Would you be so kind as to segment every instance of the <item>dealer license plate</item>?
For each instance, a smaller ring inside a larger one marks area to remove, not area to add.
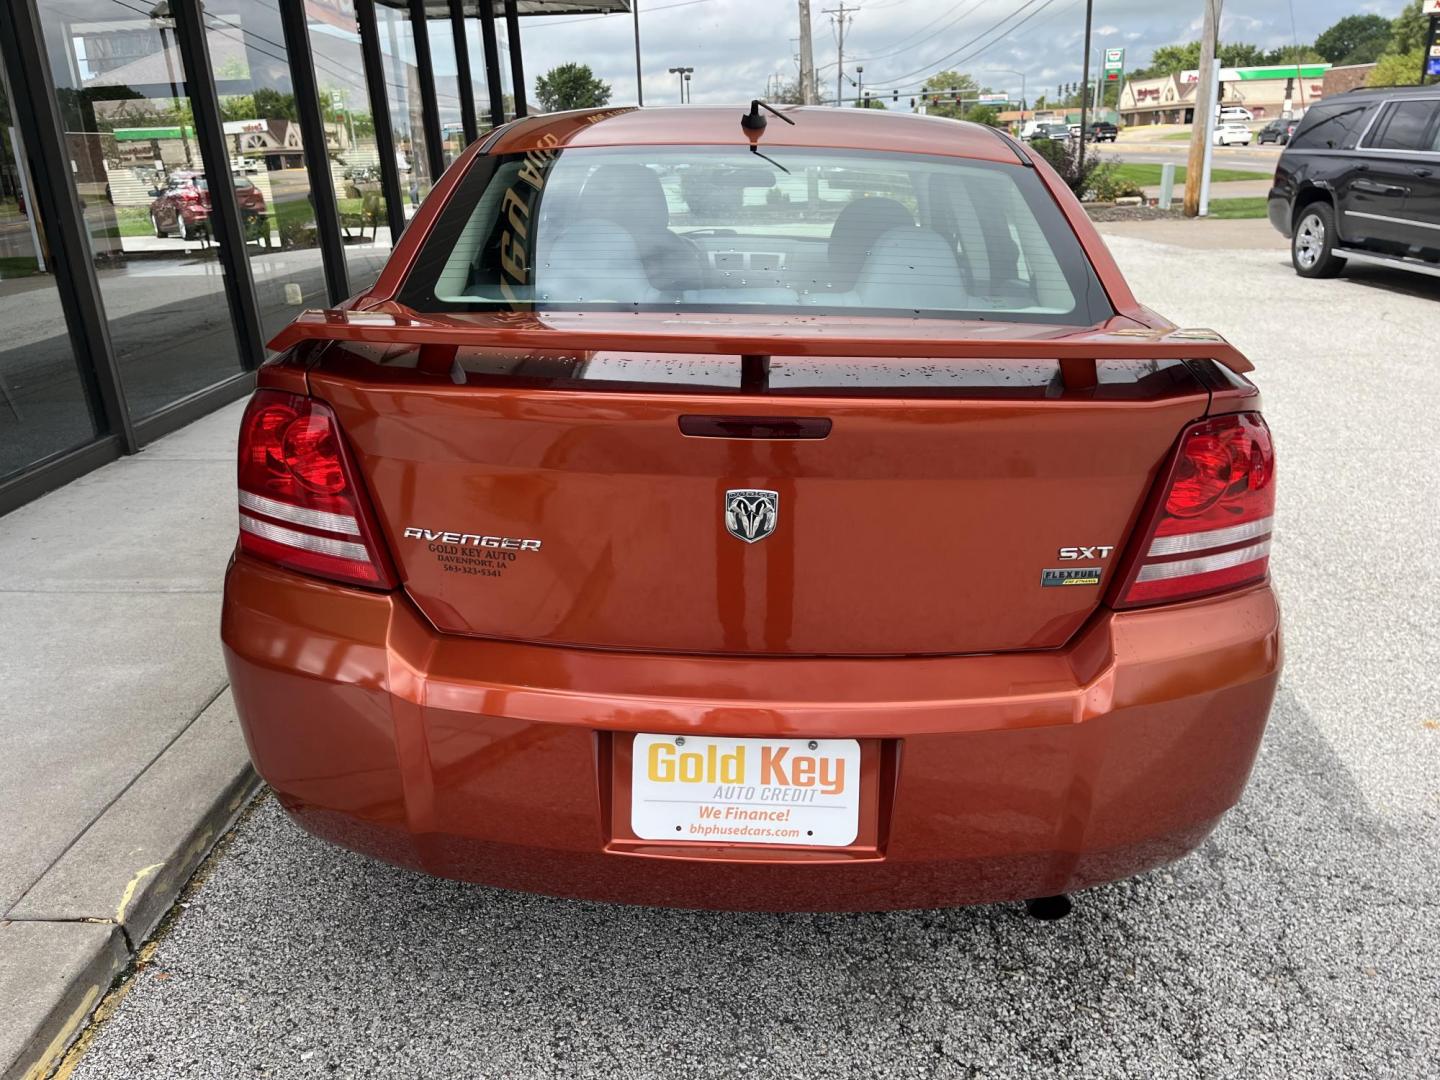
[[[641,839],[841,847],[854,843],[858,832],[860,801],[860,746],[856,740],[837,739],[821,740],[754,738],[724,738],[638,734],[633,740],[630,827]]]

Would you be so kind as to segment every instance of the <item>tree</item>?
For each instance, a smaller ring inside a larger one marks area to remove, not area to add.
[[[955,99],[962,93],[971,99],[980,89],[974,78],[967,74],[952,70],[946,70],[931,76],[924,84],[922,92],[927,96],[933,93],[945,93],[944,97],[935,104],[930,105],[927,110],[928,114],[956,118],[962,115],[963,103]]]
[[[1265,63],[1269,65],[1288,65],[1321,63],[1326,62],[1326,58],[1313,47],[1302,45],[1289,45],[1280,47],[1269,52],[1266,57]]]
[[[536,80],[536,96],[545,112],[552,112],[584,108],[602,107],[609,102],[612,91],[610,85],[597,78],[589,66],[571,62],[554,67]]]
[[[996,127],[1003,127],[999,119],[999,111],[990,106],[981,105],[969,109],[966,114],[966,119],[975,123]]]
[[[1371,14],[1358,14],[1344,17],[1319,35],[1315,42],[1315,50],[1326,60],[1334,64],[1357,64],[1374,62],[1385,52],[1390,40],[1392,31],[1391,21],[1382,16]]]
[[[1153,51],[1150,67],[1140,69],[1132,73],[1132,78],[1151,78],[1198,69],[1200,61],[1200,41],[1193,41],[1185,44],[1161,46]],[[1271,55],[1256,45],[1240,42],[1220,43],[1217,50],[1217,56],[1223,67],[1242,67],[1263,65],[1271,62]]]
[[[1403,53],[1389,52],[1379,58],[1374,69],[1367,76],[1366,85],[1370,87],[1384,87],[1417,85],[1424,52],[1422,47]]]
[[[765,99],[771,104],[789,104],[798,105],[803,103],[803,97],[798,79],[780,83],[776,86],[773,95]]]
[[[858,101],[854,102],[854,107],[861,108],[885,110],[887,106],[884,101],[876,98],[866,98],[862,101]]]
[[[1392,30],[1391,41],[1387,53],[1405,53],[1425,47],[1428,28],[1428,17],[1423,13],[1421,0],[1412,0],[1401,12],[1391,24]]]
[[[1367,78],[1367,86],[1397,86],[1414,85],[1419,82],[1429,18],[1423,14],[1421,0],[1412,0],[1391,24],[1391,38],[1385,53],[1378,59],[1376,67]]]

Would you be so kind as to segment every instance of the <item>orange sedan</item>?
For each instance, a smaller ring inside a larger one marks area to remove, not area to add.
[[[469,148],[428,196],[375,286],[337,310],[306,312],[280,335],[241,425],[238,548],[227,575],[222,633],[237,705],[255,764],[291,815],[314,834],[414,869],[498,886],[631,903],[762,910],[856,910],[1026,900],[1037,916],[1063,915],[1070,891],[1142,872],[1191,852],[1239,797],[1261,741],[1282,661],[1278,609],[1267,577],[1276,463],[1247,361],[1213,331],[1179,330],[1138,304],[1076,200],[1048,164],[999,131],[938,118],[756,106],[590,111],[519,119]]]

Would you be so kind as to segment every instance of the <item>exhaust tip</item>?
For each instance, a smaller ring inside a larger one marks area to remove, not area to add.
[[[1025,901],[1026,912],[1030,917],[1044,921],[1053,921],[1061,919],[1070,914],[1073,906],[1070,899],[1066,894],[1029,899]]]

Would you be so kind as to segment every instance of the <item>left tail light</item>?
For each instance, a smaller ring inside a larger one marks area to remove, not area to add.
[[[1269,431],[1259,413],[1228,414],[1194,424],[1183,432],[1169,475],[1165,478],[1138,556],[1133,562],[1116,606],[1125,608],[1181,601],[1253,584],[1267,577],[1275,503],[1275,455]]]
[[[320,401],[274,390],[259,390],[254,394],[243,416],[239,445],[238,483],[240,550],[256,558],[308,574],[347,584],[379,589],[395,588],[395,577],[379,539],[378,528],[332,409]]]

